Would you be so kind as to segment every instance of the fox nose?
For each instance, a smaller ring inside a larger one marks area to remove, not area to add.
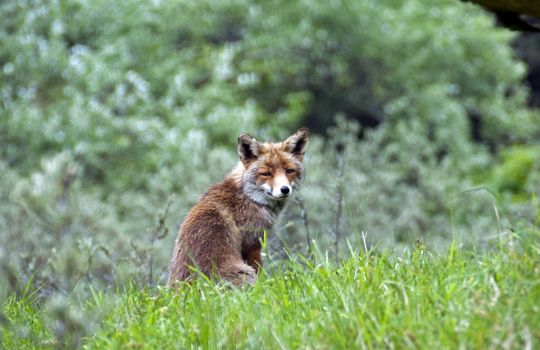
[[[280,190],[282,194],[286,195],[290,192],[290,188],[287,186],[282,186]]]

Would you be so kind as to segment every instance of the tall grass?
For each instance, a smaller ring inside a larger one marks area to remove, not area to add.
[[[144,290],[129,288],[116,295],[99,292],[93,293],[94,297],[83,305],[85,310],[107,307],[103,322],[80,343],[67,336],[55,338],[57,324],[47,323],[42,307],[27,296],[18,301],[13,296],[3,306],[3,320],[2,343],[5,348],[47,348],[81,346],[86,349],[100,349],[253,348],[490,348],[535,348],[540,346],[540,240],[518,240],[509,248],[505,244],[493,251],[485,252],[464,251],[453,245],[443,254],[431,254],[422,244],[402,256],[391,252],[383,254],[354,254],[337,264],[330,260],[317,263],[293,262],[270,274],[263,273],[255,285],[241,289],[235,289],[203,279],[172,290],[162,287]]]

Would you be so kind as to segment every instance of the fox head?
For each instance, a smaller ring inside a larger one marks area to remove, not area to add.
[[[270,205],[283,201],[292,194],[303,175],[302,163],[309,139],[309,129],[302,128],[282,142],[274,143],[263,143],[246,134],[241,134],[238,138],[238,154],[243,167],[242,180],[242,187],[246,195],[259,204]]]

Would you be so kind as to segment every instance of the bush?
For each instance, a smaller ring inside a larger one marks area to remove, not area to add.
[[[31,281],[44,295],[69,292],[86,285],[119,286],[132,276],[140,286],[162,281],[179,223],[209,183],[216,182],[236,163],[235,140],[239,132],[250,132],[260,139],[281,139],[302,123],[316,130],[306,163],[308,174],[302,194],[308,221],[293,202],[278,228],[274,257],[280,244],[304,251],[306,224],[323,249],[335,248],[334,234],[361,245],[361,231],[367,231],[370,244],[397,246],[419,239],[435,243],[461,237],[471,243],[504,227],[509,218],[531,222],[539,213],[484,191],[467,191],[490,182],[492,171],[497,190],[508,190],[506,170],[497,170],[500,152],[514,144],[532,145],[539,134],[538,112],[525,109],[527,91],[521,81],[526,68],[512,57],[509,32],[493,28],[491,19],[475,7],[449,0],[434,4],[423,0],[368,2],[281,1],[256,4],[246,0],[174,2],[21,1],[0,4],[0,162],[1,170],[0,249],[6,287],[16,290]],[[538,187],[529,156],[513,152],[514,161],[504,160],[531,174],[527,180],[516,178],[522,198],[531,196]]]

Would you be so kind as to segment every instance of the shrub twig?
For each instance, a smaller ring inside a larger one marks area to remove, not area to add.
[[[301,217],[302,223],[304,227],[306,235],[307,246],[308,252],[308,256],[311,257],[313,253],[312,241],[309,220],[308,215],[306,210],[305,205],[304,199],[300,196],[296,196],[295,199],[296,202],[299,206],[301,210]]]
[[[335,254],[336,261],[338,261],[339,253],[339,242],[341,239],[341,223],[343,207],[344,191],[344,186],[343,182],[344,174],[344,144],[337,144],[336,146],[338,166],[337,188],[337,208],[335,226],[334,234],[335,238],[334,246]]]
[[[152,254],[155,241],[160,240],[166,237],[170,230],[165,226],[165,219],[167,215],[173,200],[173,194],[169,198],[167,203],[163,211],[159,214],[158,218],[157,225],[153,231],[151,236],[150,245],[150,251],[148,265],[149,263],[148,285],[152,285],[154,278],[154,255]]]

